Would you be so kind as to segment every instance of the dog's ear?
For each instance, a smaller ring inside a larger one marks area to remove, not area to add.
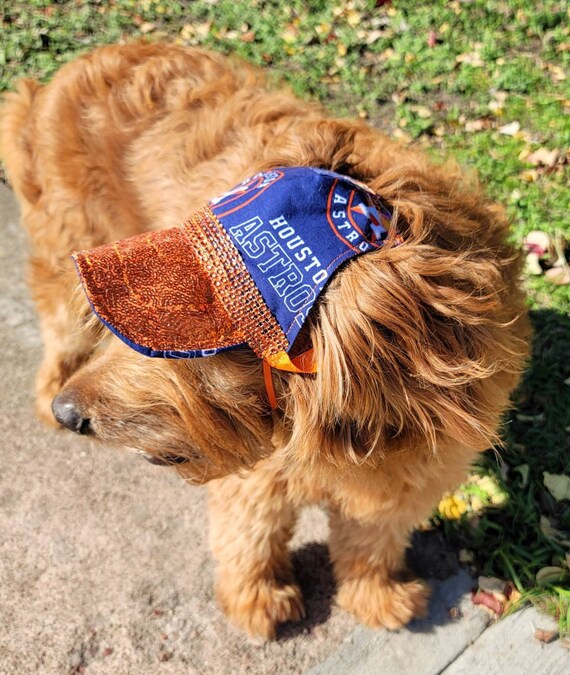
[[[500,211],[484,199],[477,189],[461,188],[459,175],[450,169],[418,166],[417,161],[376,181],[375,190],[393,206],[394,226],[404,243],[389,242],[384,248],[355,258],[332,279],[311,321],[311,335],[319,370],[314,378],[290,377],[289,413],[293,430],[291,448],[309,458],[318,456],[334,462],[378,461],[385,452],[416,448],[434,452],[445,439],[483,451],[496,441],[500,418],[523,367],[527,349],[524,305],[517,280],[520,267],[518,254],[506,241],[507,225]]]

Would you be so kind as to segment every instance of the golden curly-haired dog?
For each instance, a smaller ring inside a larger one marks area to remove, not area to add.
[[[142,44],[104,47],[64,67],[46,87],[25,79],[4,103],[1,125],[1,151],[31,241],[29,281],[40,316],[45,353],[37,381],[38,415],[53,424],[52,399],[61,391],[73,405],[65,425],[113,445],[134,448],[172,465],[191,483],[210,482],[210,538],[218,565],[217,594],[225,613],[249,633],[273,638],[277,624],[303,616],[302,596],[293,576],[287,545],[299,507],[316,501],[326,505],[330,515],[330,552],[338,585],[338,602],[365,624],[396,629],[425,612],[429,589],[404,573],[403,557],[411,530],[431,513],[442,493],[460,482],[476,455],[497,441],[501,418],[524,365],[528,328],[518,281],[520,256],[509,242],[505,215],[453,167],[433,165],[419,152],[403,148],[363,123],[331,118],[320,107],[268,86],[262,74],[246,65],[198,49]],[[279,409],[270,411],[260,361],[247,347],[208,358],[184,360],[149,359],[128,348],[94,321],[77,281],[70,254],[142,232],[176,225],[205,202],[256,172],[277,166],[323,167],[363,181],[389,204],[403,243],[353,259],[332,279],[300,339],[314,347],[318,369],[316,376],[273,371]]]

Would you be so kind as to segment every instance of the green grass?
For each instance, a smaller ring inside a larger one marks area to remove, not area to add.
[[[415,142],[438,157],[450,155],[478,172],[492,197],[506,205],[518,242],[531,230],[562,231],[570,240],[570,186],[567,155],[570,140],[570,12],[567,2],[551,0],[398,1],[377,7],[374,0],[346,2],[319,0],[237,0],[181,1],[151,0],[82,1],[0,0],[2,19],[0,39],[0,91],[11,88],[20,75],[46,79],[64,63],[96,45],[139,37],[143,29],[148,39],[171,39],[183,44],[197,44],[237,54],[268,69],[287,82],[299,96],[319,99],[337,114],[359,116],[408,142]],[[473,552],[480,572],[512,580],[519,589],[558,615],[562,632],[570,632],[568,580],[544,588],[535,580],[539,569],[555,564],[567,569],[566,546],[540,527],[541,517],[570,540],[570,501],[556,501],[543,484],[543,472],[570,474],[570,286],[555,287],[539,276],[527,280],[535,334],[533,361],[518,394],[518,407],[508,419],[502,467],[491,452],[483,458],[478,471],[495,477],[508,497],[504,505],[486,510],[476,521],[468,515],[454,521],[437,518],[449,537]],[[559,149],[561,160],[552,168],[532,166],[525,157],[539,148]],[[500,128],[517,121],[520,128],[513,136],[502,134]]]

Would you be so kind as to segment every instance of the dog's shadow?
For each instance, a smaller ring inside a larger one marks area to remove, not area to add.
[[[462,596],[470,590],[472,584],[470,576],[460,568],[457,552],[443,537],[439,531],[414,532],[411,546],[407,553],[407,565],[418,576],[429,581],[433,588],[433,592],[426,618],[414,621],[407,627],[414,632],[430,632],[435,626],[447,623],[453,619],[450,613],[458,604]],[[324,543],[310,543],[294,551],[292,555],[294,573],[303,593],[306,615],[302,621],[283,624],[278,630],[278,640],[284,640],[311,633],[315,627],[324,623],[330,618],[336,594],[336,585],[328,549]]]
[[[292,552],[293,571],[302,591],[306,615],[304,619],[298,622],[292,622],[281,625],[278,630],[278,640],[284,640],[310,633],[315,627],[326,622],[330,616],[336,590],[336,585],[328,549],[325,544],[317,543],[310,543]]]

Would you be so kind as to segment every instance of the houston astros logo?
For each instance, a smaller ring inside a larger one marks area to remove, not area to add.
[[[327,219],[335,235],[354,251],[365,252],[376,248],[380,248],[387,235],[387,229],[390,222],[390,214],[380,202],[362,189],[357,189],[336,180],[332,183],[327,202]]]
[[[210,201],[211,208],[218,218],[226,216],[238,211],[256,199],[271,185],[284,176],[283,172],[279,170],[274,170],[256,174],[220,197]]]

